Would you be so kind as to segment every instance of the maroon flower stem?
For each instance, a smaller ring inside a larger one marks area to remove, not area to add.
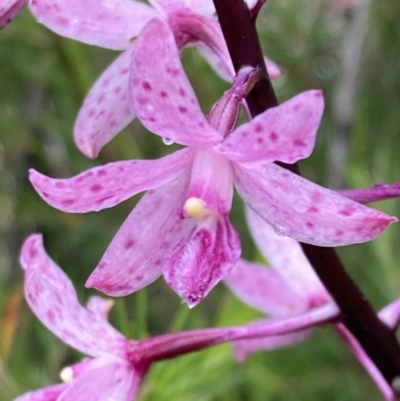
[[[380,371],[390,386],[400,378],[400,348],[393,332],[380,321],[369,303],[347,273],[335,252],[333,248],[323,248],[307,244],[301,244],[304,251],[315,271],[343,313],[343,323],[358,341],[366,353]],[[261,73],[261,79],[246,98],[251,114],[255,116],[271,107],[277,106],[278,102],[266,70],[256,28],[251,14],[243,0],[213,0],[225,39],[236,71],[245,66],[251,66],[259,68]],[[297,164],[282,166],[294,172],[300,174]]]

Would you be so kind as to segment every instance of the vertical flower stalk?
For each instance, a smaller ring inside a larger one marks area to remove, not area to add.
[[[326,287],[341,310],[344,316],[343,324],[356,338],[365,352],[378,368],[385,379],[395,392],[399,390],[394,384],[400,379],[400,347],[393,333],[379,320],[371,306],[364,296],[346,272],[333,248],[322,248],[307,244],[302,244],[302,248],[318,276]],[[255,116],[272,107],[276,106],[278,102],[264,65],[258,37],[255,27],[255,22],[252,14],[243,0],[213,0],[225,39],[236,71],[247,65],[260,68],[262,78],[249,94],[246,99],[251,115]],[[291,171],[299,173],[298,165],[284,165]]]

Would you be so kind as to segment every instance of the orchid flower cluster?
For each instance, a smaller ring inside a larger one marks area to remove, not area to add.
[[[268,315],[265,319],[242,326],[200,329],[166,334],[139,340],[127,339],[107,322],[107,315],[114,301],[93,296],[85,307],[80,304],[72,282],[47,254],[40,234],[31,234],[23,244],[20,261],[25,277],[24,289],[26,300],[38,319],[59,338],[89,357],[63,369],[60,375],[63,383],[28,392],[17,401],[130,401],[135,399],[142,381],[153,363],[231,341],[237,359],[242,362],[252,352],[296,344],[307,338],[316,326],[329,323],[345,342],[376,383],[386,400],[398,400],[398,390],[346,323],[347,313],[321,281],[299,243],[314,247],[336,247],[373,240],[398,219],[368,206],[363,203],[400,196],[400,185],[378,185],[372,188],[334,191],[307,180],[288,167],[311,155],[324,111],[324,96],[321,90],[309,90],[255,115],[246,99],[266,75],[263,66],[238,65],[231,57],[227,34],[214,15],[220,9],[210,0],[149,0],[150,5],[134,0],[29,0],[29,8],[38,21],[60,35],[92,45],[123,51],[98,79],[86,97],[76,119],[74,134],[76,146],[91,159],[130,122],[136,117],[149,132],[161,137],[165,145],[178,144],[181,148],[159,159],[117,161],[90,169],[70,178],[51,178],[33,169],[29,173],[30,182],[41,198],[51,206],[67,213],[85,213],[110,208],[140,193],[145,192],[114,237],[85,284],[113,297],[124,296],[140,290],[161,277],[189,308],[196,307],[221,281],[242,301]],[[204,115],[181,63],[181,50],[193,45],[220,77],[232,84],[206,115]],[[247,224],[254,241],[271,266],[267,267],[241,259],[241,240],[229,219],[235,189],[243,202]],[[376,315],[377,322],[393,337],[400,320],[399,302],[393,302]],[[0,27],[4,27],[24,5],[23,1],[0,0]],[[264,1],[240,0],[243,9],[255,18]],[[277,65],[263,56],[271,80],[281,74]],[[248,117],[248,121],[238,126],[240,111]]]

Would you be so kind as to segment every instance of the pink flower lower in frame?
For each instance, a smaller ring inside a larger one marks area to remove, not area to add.
[[[86,308],[80,305],[74,288],[71,282],[61,269],[53,262],[44,249],[41,235],[35,234],[27,238],[22,248],[20,261],[25,273],[24,291],[26,300],[34,313],[45,326],[64,342],[90,357],[61,370],[60,377],[63,383],[50,386],[34,391],[29,392],[14,401],[134,401],[141,383],[152,363],[234,340],[263,336],[282,334],[286,335],[293,331],[302,330],[333,321],[338,318],[338,311],[334,308],[316,311],[287,321],[267,323],[256,328],[244,326],[217,328],[171,333],[140,340],[128,340],[107,322],[107,314],[114,302],[97,297],[92,297]]]
[[[26,1],[27,0],[0,0],[0,29],[4,28],[18,13],[24,5]]]
[[[323,109],[324,102],[321,91],[307,91],[274,108],[268,110],[249,122],[233,130],[241,101],[255,78],[253,69],[245,69],[238,76],[235,84],[214,107],[207,120],[202,112],[182,67],[173,34],[167,25],[159,20],[153,20],[146,26],[137,42],[132,65],[134,72],[132,97],[138,116],[146,127],[155,134],[188,147],[157,160],[136,160],[113,163],[90,170],[70,179],[51,179],[31,170],[30,177],[32,184],[45,201],[60,210],[82,213],[111,207],[143,190],[149,190],[119,230],[87,284],[113,296],[123,296],[144,287],[163,274],[167,282],[189,306],[195,306],[223,278],[239,259],[240,245],[238,235],[229,221],[234,185],[245,202],[280,233],[300,241],[323,246],[337,246],[367,241],[379,235],[395,218],[352,201],[279,167],[274,162],[292,163],[309,156],[313,148]]]
[[[246,216],[251,235],[260,251],[271,264],[270,269],[265,266],[240,260],[223,281],[240,300],[270,316],[268,320],[299,315],[334,302],[314,272],[299,244],[291,238],[278,236],[269,225],[250,209],[246,209]],[[305,330],[284,335],[236,341],[234,347],[236,358],[240,361],[244,361],[251,353],[263,350],[268,350],[296,344],[304,340],[311,334],[312,330]],[[379,371],[353,336],[343,324],[337,324],[333,327],[374,380],[387,400],[393,400],[393,392]],[[392,329],[396,329],[398,325],[400,302],[395,302],[382,310],[378,316]],[[262,320],[253,325],[263,324]]]
[[[214,9],[212,0],[201,1],[195,0],[156,0],[150,1],[153,7],[138,1],[130,0],[30,0],[30,9],[40,22],[61,35],[87,43],[111,49],[124,51],[101,75],[87,95],[77,117],[74,129],[75,140],[80,150],[89,157],[96,157],[103,146],[107,143],[131,121],[135,118],[136,113],[129,94],[130,64],[136,38],[140,37],[142,30],[152,18],[161,18],[172,28],[179,48],[183,48],[191,44],[197,44],[201,52],[224,78],[232,80],[234,72],[222,33],[217,22],[213,16]],[[280,72],[276,65],[266,60],[272,77],[280,76]],[[147,46],[151,49],[152,43],[148,41]]]

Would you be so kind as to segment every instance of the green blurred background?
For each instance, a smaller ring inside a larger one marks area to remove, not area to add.
[[[65,270],[76,285],[82,303],[93,293],[82,286],[138,197],[111,209],[85,215],[69,215],[53,209],[38,198],[27,179],[27,169],[32,167],[53,177],[68,177],[90,167],[121,159],[158,157],[171,151],[158,137],[148,134],[137,120],[104,148],[97,160],[89,160],[76,149],[72,137],[74,119],[86,93],[97,77],[116,56],[115,52],[85,45],[57,36],[35,21],[27,9],[0,34],[0,400],[9,401],[17,395],[58,381],[58,374],[65,365],[76,362],[82,355],[66,346],[38,322],[23,300],[21,271],[18,262],[18,252],[24,237],[33,232],[43,232],[48,252]],[[394,0],[359,2],[356,8],[348,10],[339,9],[328,0],[269,0],[259,18],[258,25],[265,53],[280,65],[284,74],[274,85],[281,101],[309,88],[323,88],[326,101],[326,111],[315,151],[311,158],[301,163],[302,172],[307,177],[325,186],[342,187],[370,186],[378,182],[400,181],[400,67],[400,1]],[[226,345],[154,365],[142,387],[139,400],[241,400],[374,401],[382,399],[373,383],[330,328],[320,328],[303,344],[292,348],[255,354],[242,364],[235,363],[230,345]],[[219,285],[208,298],[193,310],[188,310],[161,279],[144,290],[125,298],[117,299],[111,318],[112,323],[126,335],[138,338],[174,330],[244,323],[261,315],[235,299],[223,285]],[[341,248],[339,253],[346,267],[377,309],[400,295],[400,268],[399,226],[395,225],[372,243]],[[185,65],[205,113],[227,87],[192,48],[184,52]],[[241,202],[237,198],[231,218],[240,232],[244,247],[243,255],[250,260],[263,260],[250,239],[244,223]],[[400,216],[400,200],[391,200],[374,205],[388,213]]]

